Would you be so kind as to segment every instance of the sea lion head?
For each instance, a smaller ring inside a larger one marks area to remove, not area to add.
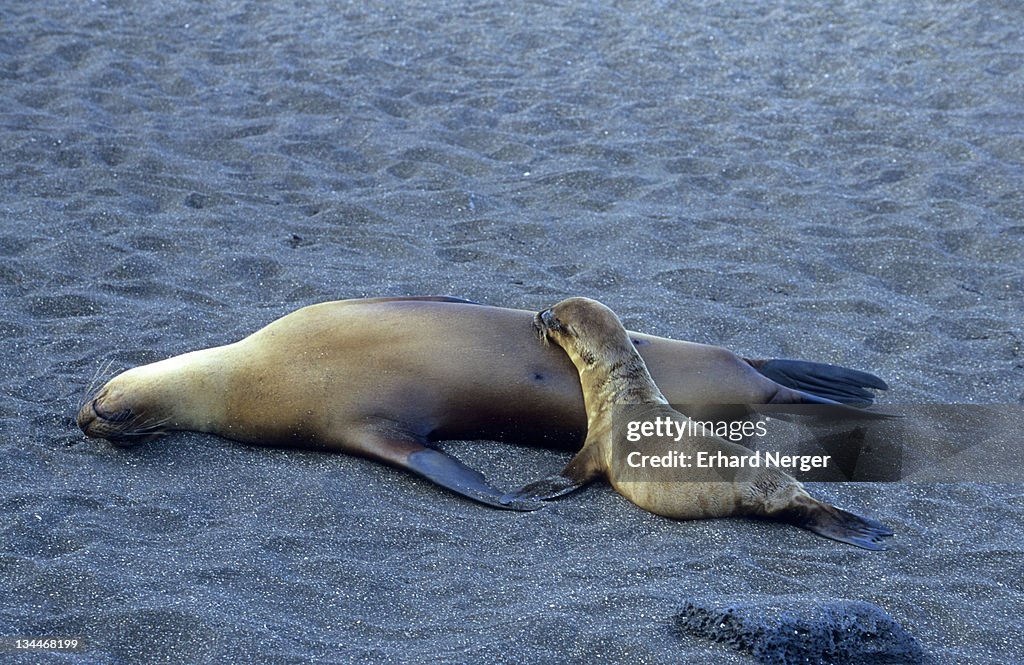
[[[562,301],[547,309],[541,311],[534,317],[534,326],[542,340],[555,342],[565,350],[581,370],[599,363],[606,366],[614,366],[633,359],[636,354],[628,335],[617,316],[611,309],[596,300],[580,297],[574,297]]]
[[[146,397],[145,382],[139,380],[130,370],[113,378],[92,395],[88,396],[78,412],[77,424],[88,437],[105,439],[118,446],[128,447],[154,439],[166,430],[167,417],[149,403]]]

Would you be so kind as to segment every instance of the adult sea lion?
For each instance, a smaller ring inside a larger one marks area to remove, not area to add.
[[[402,467],[473,499],[503,508],[532,509],[538,502],[502,504],[502,492],[490,486],[479,473],[427,445],[432,440],[485,438],[514,442],[580,445],[587,427],[584,403],[576,370],[562,351],[536,343],[532,312],[484,306],[446,297],[347,300],[309,306],[280,318],[239,342],[189,353],[124,371],[88,398],[79,411],[78,424],[85,433],[123,446],[143,441],[169,430],[196,430],[254,444],[297,445],[348,452]],[[884,388],[885,384],[869,374],[828,365],[775,360],[761,364],[782,367],[822,386],[825,398],[779,384],[758,372],[750,363],[722,348],[634,333],[633,338],[665,393],[677,403],[700,404],[823,403],[838,399],[862,404],[871,395],[863,387]]]
[[[792,523],[826,537],[868,549],[884,549],[883,539],[894,534],[882,523],[850,513],[812,498],[797,480],[777,468],[762,465],[755,451],[713,435],[670,406],[615,313],[601,303],[584,298],[570,298],[538,313],[534,320],[539,336],[562,347],[579,372],[587,416],[587,436],[583,447],[560,474],[530,484],[506,497],[516,501],[546,499],[564,494],[604,474],[616,491],[635,504],[651,512],[675,519],[695,519],[742,515],[768,518]],[[629,423],[655,423],[658,419],[674,421],[676,435],[627,436],[635,429]],[[660,460],[648,468],[644,458]]]

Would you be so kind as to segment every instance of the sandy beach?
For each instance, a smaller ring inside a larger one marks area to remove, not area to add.
[[[532,514],[491,510],[395,469],[351,456],[249,446],[187,431],[127,450],[82,435],[73,418],[90,385],[130,367],[233,341],[306,304],[365,296],[446,294],[492,305],[536,310],[580,294],[608,303],[634,331],[726,346],[749,358],[801,358],[871,371],[889,382],[879,405],[1024,405],[1024,8],[1015,2],[561,2],[103,2],[41,1],[0,7],[0,525],[0,636],[78,636],[86,642],[79,653],[2,653],[0,661],[20,663],[764,663],[767,658],[679,628],[677,617],[690,602],[713,613],[726,606],[755,619],[772,608],[875,607],[902,627],[928,657],[910,662],[1000,665],[1019,662],[1024,636],[1024,476],[987,457],[977,462],[1004,473],[967,482],[813,483],[815,496],[887,523],[897,534],[887,552],[865,552],[784,525],[739,519],[679,523],[643,512],[600,482]],[[508,489],[561,469],[570,453],[489,441],[451,441],[439,446]]]

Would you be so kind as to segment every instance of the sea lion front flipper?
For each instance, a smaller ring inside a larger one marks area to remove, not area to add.
[[[883,380],[873,374],[836,365],[806,361],[783,359],[751,360],[746,361],[766,377],[784,386],[819,397],[849,405],[866,406],[873,403],[874,395],[867,389],[880,390],[887,390],[888,386]]]
[[[870,518],[863,517],[806,496],[797,506],[792,506],[774,517],[806,529],[827,538],[875,551],[888,549],[883,539],[893,536],[894,532],[884,524]]]
[[[501,500],[511,502],[527,500],[549,500],[566,495],[586,485],[589,481],[580,481],[558,474],[554,474],[523,486],[504,495]]]
[[[393,423],[378,423],[375,427],[367,428],[357,433],[350,433],[346,438],[347,448],[364,456],[402,468],[475,501],[494,507],[508,510],[529,511],[544,507],[543,503],[525,500],[503,501],[504,492],[490,485],[482,474],[445,453],[427,447],[424,440]]]
[[[589,446],[585,443],[583,447],[559,474],[554,474],[530,483],[510,492],[502,497],[502,501],[541,500],[548,500],[564,496],[588,484],[599,474],[601,469],[597,455],[600,449],[596,446]]]

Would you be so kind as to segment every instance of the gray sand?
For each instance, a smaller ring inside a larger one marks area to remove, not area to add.
[[[72,419],[91,379],[193,349],[231,342],[305,303],[368,295],[449,294],[497,305],[538,309],[571,294],[600,298],[637,331],[724,345],[749,356],[806,358],[874,371],[893,386],[883,403],[1019,403],[1023,402],[1024,200],[1024,10],[1018,2],[920,2],[455,3],[42,2],[0,7],[0,340],[0,585],[0,635],[77,635],[89,641],[87,651],[52,662],[475,662],[751,663],[752,657],[673,630],[672,618],[690,598],[748,599],[753,603],[865,601],[882,607],[942,663],[1017,663],[1024,638],[1024,492],[1021,484],[820,484],[815,495],[887,522],[898,534],[889,553],[866,553],[786,526],[742,520],[677,523],[644,513],[600,483],[531,515],[488,510],[391,468],[340,455],[249,447],[188,432],[128,451],[82,437]],[[560,468],[566,453],[490,442],[450,442],[443,447],[506,488]]]

